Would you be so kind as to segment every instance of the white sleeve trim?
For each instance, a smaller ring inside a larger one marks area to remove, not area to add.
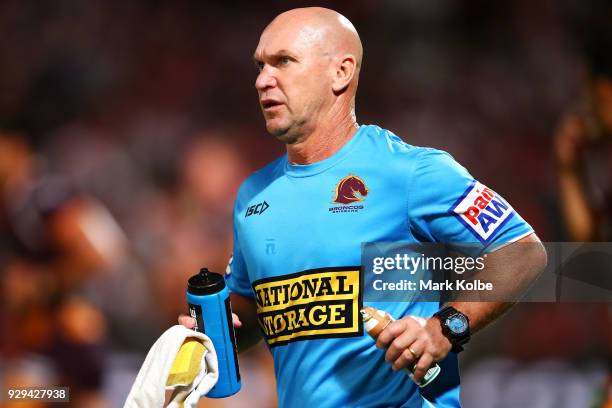
[[[532,234],[535,234],[535,232],[532,228],[531,230],[514,238],[511,240],[499,246],[495,246],[496,247],[489,252],[486,253],[492,253],[497,251],[526,237]],[[494,246],[493,245],[496,242],[492,242],[490,246]]]

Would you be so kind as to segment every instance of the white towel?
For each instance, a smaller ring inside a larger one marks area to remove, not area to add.
[[[212,341],[202,333],[191,330],[181,325],[175,325],[162,334],[150,349],[125,402],[124,408],[160,408],[164,406],[166,389],[175,389],[168,407],[174,408],[184,407],[195,408],[200,397],[205,396],[216,383],[218,378],[218,363],[216,353]],[[185,340],[191,337],[199,339],[203,344],[206,350],[202,356],[200,364],[200,370],[193,382],[189,384],[166,387],[166,382],[177,353]]]

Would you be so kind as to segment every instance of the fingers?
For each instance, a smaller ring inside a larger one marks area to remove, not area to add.
[[[180,314],[178,318],[178,323],[190,329],[192,329],[196,326],[196,322],[195,319],[190,316],[184,314]]]
[[[434,360],[432,355],[426,352],[418,359],[418,361],[414,367],[413,372],[413,378],[415,382],[420,383],[428,370],[432,364]]]
[[[391,322],[379,335],[376,341],[376,346],[380,349],[386,349],[394,339],[407,330],[408,324],[405,319],[395,321]]]
[[[424,342],[420,340],[417,340],[405,348],[400,352],[395,360],[391,360],[393,370],[397,371],[407,367],[411,367],[418,362],[423,354],[424,354],[425,346]]]
[[[396,371],[407,368],[412,372],[411,377],[415,382],[420,383],[431,366],[434,362],[443,358],[449,350],[442,350],[439,346],[435,336],[443,336],[442,334],[432,330],[427,324],[428,320],[412,316],[407,316],[399,320],[390,323],[380,334],[377,339],[376,346],[381,349],[386,349],[385,354],[385,360],[391,364],[394,371]],[[436,331],[440,331],[439,326]]]
[[[240,328],[242,327],[242,323],[239,318],[235,313],[232,313],[232,317],[233,325],[235,328]]]
[[[196,322],[194,318],[185,314],[181,314],[178,318],[178,323],[190,329],[192,329],[196,326]],[[235,313],[232,313],[232,322],[234,327],[236,328],[240,328],[242,327],[242,323],[239,318]]]
[[[415,332],[413,331],[405,331],[393,340],[389,346],[385,354],[385,360],[388,362],[393,364],[395,362],[402,356],[404,352],[408,353],[408,347],[414,343],[416,339]]]
[[[411,316],[406,316],[408,317],[416,322],[423,328],[426,326],[427,322],[427,320],[421,317],[415,316],[409,315]]]

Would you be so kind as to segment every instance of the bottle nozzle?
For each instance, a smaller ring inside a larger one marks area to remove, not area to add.
[[[193,294],[198,295],[214,294],[221,290],[225,287],[225,281],[222,275],[214,272],[205,267],[202,267],[197,274],[190,277],[188,281],[188,291]]]

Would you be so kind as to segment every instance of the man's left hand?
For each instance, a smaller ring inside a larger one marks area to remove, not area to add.
[[[394,371],[414,366],[413,374],[415,382],[420,382],[432,364],[445,358],[453,346],[443,334],[439,320],[435,317],[425,320],[407,316],[399,320],[391,322],[380,334],[377,339],[376,346],[381,349],[386,349],[385,360],[391,364]]]

